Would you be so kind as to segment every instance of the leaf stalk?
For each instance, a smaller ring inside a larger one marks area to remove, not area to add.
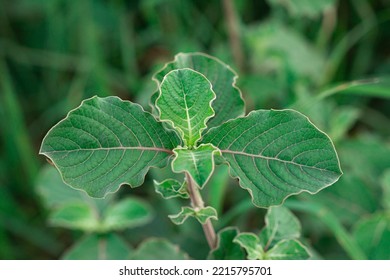
[[[204,202],[199,191],[199,190],[191,177],[188,172],[185,172],[186,181],[187,181],[188,190],[191,201],[192,207],[195,209],[201,209],[205,208],[204,206]],[[203,230],[207,240],[210,249],[215,249],[216,247],[216,234],[214,228],[210,219],[208,219],[203,225],[202,223]]]

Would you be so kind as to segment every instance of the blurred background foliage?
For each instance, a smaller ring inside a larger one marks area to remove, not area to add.
[[[217,57],[228,64],[239,74],[238,84],[247,103],[247,109],[294,108],[304,113],[334,140],[344,173],[339,182],[314,196],[303,194],[287,199],[286,204],[301,220],[304,242],[309,246],[314,258],[337,259],[390,259],[390,101],[390,0],[317,0],[215,1],[147,0],[141,1],[109,0],[0,0],[0,259],[117,258],[148,258],[158,248],[177,258],[207,258],[208,250],[200,226],[191,220],[179,227],[172,224],[166,215],[179,212],[181,201],[163,201],[154,190],[151,178],[166,179],[167,170],[152,170],[142,187],[135,189],[123,188],[107,201],[94,201],[78,193],[61,192],[62,183],[57,173],[38,154],[40,143],[46,132],[84,99],[96,95],[102,96],[113,95],[142,104],[146,108],[156,86],[151,79],[154,72],[180,52],[204,52]],[[246,192],[227,176],[226,167],[220,166],[204,192],[205,200],[218,210],[220,220],[214,224],[218,230],[232,224],[243,231],[259,231],[263,225],[265,210],[253,207]],[[130,215],[134,220],[125,225],[118,225],[115,218]],[[139,202],[140,208],[129,210],[127,202]],[[62,207],[71,207],[71,212],[61,212]]]

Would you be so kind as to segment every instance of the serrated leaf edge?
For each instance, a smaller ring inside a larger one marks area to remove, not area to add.
[[[288,241],[293,241],[297,243],[303,249],[304,249],[308,256],[307,260],[308,258],[309,260],[311,256],[312,258],[312,255],[308,249],[300,240],[296,239],[283,239],[285,240],[281,240],[274,245],[273,247],[266,251],[264,255],[267,260],[268,256],[267,254],[271,251],[276,247],[281,245],[283,243],[290,242]]]
[[[154,186],[155,184],[155,189],[156,193],[160,194],[163,197],[161,198],[168,199],[178,197],[185,199],[189,198],[189,196],[187,197],[180,196],[186,194],[188,195],[189,194],[185,191],[179,192],[184,188],[185,184],[185,180],[182,184],[181,182],[181,187],[177,193],[177,194],[165,197],[163,195],[161,192],[157,191],[156,186],[157,185],[161,185],[165,182],[173,180],[180,184],[180,182],[174,179],[171,178],[167,179],[166,179],[160,182],[156,181],[158,180],[153,180]]]
[[[307,119],[310,124],[321,133],[327,137],[331,144],[337,160],[340,173],[334,182],[327,184],[321,188],[314,192],[307,190],[303,190],[289,194],[278,204],[267,205],[263,206],[255,204],[252,190],[248,186],[248,188],[242,185],[241,180],[238,176],[233,176],[231,171],[231,167],[229,162],[224,159],[223,155],[224,150],[220,150],[222,154],[222,157],[224,160],[224,163],[228,165],[229,169],[229,174],[231,178],[238,180],[240,187],[248,191],[251,197],[251,201],[253,205],[257,207],[266,209],[272,206],[279,206],[284,204],[285,200],[291,196],[298,195],[305,192],[312,195],[316,194],[322,190],[337,182],[343,174],[340,164],[340,161],[333,142],[328,135],[317,127],[308,117],[301,113],[295,110],[291,109],[284,109],[280,110],[270,109],[270,111],[278,111],[276,112],[291,111],[297,113]],[[256,112],[262,110],[252,110],[248,115],[228,121],[231,121],[248,117],[252,114]],[[211,128],[210,131],[217,129],[224,124],[219,125],[221,126]],[[264,111],[269,111],[268,109]]]
[[[172,221],[174,224],[179,225],[183,224],[189,217],[193,217],[197,220],[202,224],[205,224],[207,221],[211,219],[218,220],[217,213],[215,209],[213,207],[209,206],[205,207],[206,208],[196,209],[191,207],[185,206],[186,207],[181,207],[181,209],[179,213],[177,214],[168,215],[168,216]],[[206,220],[202,223],[196,215],[199,211],[206,210],[204,209],[209,209],[214,210],[215,214],[212,215],[206,218]],[[193,213],[190,213],[184,216],[183,220],[180,222],[174,222],[173,219],[177,218],[182,215],[183,212],[188,209],[188,210],[192,210]]]
[[[198,184],[196,184],[200,189],[204,189],[202,188],[207,184],[211,177],[214,172],[215,168],[215,160],[214,156],[218,154],[221,156],[221,152],[219,148],[215,147],[213,144],[209,143],[204,144],[204,143],[196,147],[199,148],[203,146],[211,146],[215,149],[212,152],[212,158],[211,156],[212,164],[212,169],[208,177],[202,186],[198,186]],[[176,148],[172,150],[174,154],[173,160],[171,162],[171,167],[172,171],[179,174],[185,172],[183,171],[179,171],[175,170],[173,164],[178,155],[176,151],[177,148]],[[196,183],[196,181],[191,177],[194,182]],[[179,149],[183,147],[178,147]],[[189,172],[188,174],[191,176],[191,175]]]
[[[145,174],[142,177],[143,180],[138,184],[133,186],[125,182],[118,183],[118,187],[114,190],[106,192],[103,197],[95,197],[90,195],[86,190],[79,188],[74,187],[66,182],[64,179],[62,172],[60,172],[58,167],[51,157],[44,152],[42,152],[42,146],[46,138],[52,130],[54,130],[60,123],[68,118],[70,114],[82,107],[85,103],[93,99],[98,98],[104,99],[109,98],[114,98],[126,103],[130,103],[140,108],[142,112],[153,117],[156,122],[161,122],[156,119],[154,115],[149,112],[145,111],[143,107],[140,105],[127,100],[123,100],[116,96],[111,96],[102,98],[96,95],[91,97],[83,100],[80,105],[73,109],[68,112],[65,118],[56,123],[45,135],[41,143],[41,146],[39,152],[40,155],[43,155],[50,159],[50,160],[55,167],[59,173],[63,182],[67,185],[73,189],[84,192],[87,196],[99,199],[104,199],[110,194],[115,193],[124,185],[128,185],[132,188],[138,187],[144,184],[146,175],[152,167],[157,167],[152,165],[151,165],[145,170]],[[166,150],[161,149],[159,151],[169,153],[171,158],[174,153],[170,150]],[[176,130],[169,128],[164,127],[164,129],[168,131],[172,131],[177,134]],[[177,138],[181,141],[180,137]],[[168,160],[169,162],[169,157]]]
[[[242,113],[239,117],[241,116],[245,116],[245,112],[246,104],[245,100],[240,89],[236,84],[239,77],[239,76],[236,71],[232,70],[234,69],[228,65],[218,58],[201,52],[191,52],[187,53],[181,52],[174,56],[174,59],[165,63],[152,77],[152,80],[156,82],[157,86],[156,90],[153,94],[160,90],[159,89],[161,84],[157,78],[156,77],[157,74],[161,72],[166,68],[168,67],[168,65],[176,62],[179,56],[185,55],[194,56],[200,55],[216,61],[222,65],[234,74],[232,85],[238,92],[241,100],[242,100],[244,109]],[[152,103],[149,98],[149,105],[151,108],[156,107],[156,105]],[[232,119],[230,119],[224,122],[224,123],[230,120]],[[183,69],[185,68],[181,68],[179,69]]]
[[[167,73],[164,77],[161,83],[158,88],[158,92],[159,92],[158,96],[156,99],[155,104],[155,108],[157,109],[160,121],[163,122],[169,123],[181,137],[181,139],[185,145],[184,147],[186,147],[186,141],[184,138],[184,132],[179,128],[178,128],[172,120],[165,119],[161,119],[161,110],[157,103],[161,96],[162,95],[161,86],[165,81],[166,79],[171,73],[176,72],[183,70],[189,70],[196,73],[200,75],[209,83],[210,89],[214,96],[213,97],[210,101],[209,103],[209,107],[210,107],[212,111],[212,115],[209,116],[204,119],[204,128],[200,129],[199,130],[199,139],[198,139],[194,142],[194,146],[197,147],[197,143],[201,140],[202,136],[202,132],[207,129],[207,124],[208,120],[215,116],[215,111],[213,107],[212,106],[213,101],[216,100],[216,94],[213,89],[211,82],[208,80],[206,76],[199,72],[190,68],[182,68],[178,69],[175,69]]]

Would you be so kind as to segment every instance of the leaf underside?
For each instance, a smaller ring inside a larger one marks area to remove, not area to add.
[[[304,191],[315,193],[337,181],[341,174],[338,158],[333,145],[328,136],[319,130],[303,115],[293,110],[260,110],[251,112],[248,116],[229,121],[222,125],[209,131],[203,136],[202,143],[210,143],[219,148],[223,157],[230,166],[230,172],[232,176],[238,178],[241,186],[249,191],[252,197],[252,202],[259,207],[266,207],[281,204],[286,197]]]
[[[196,142],[200,139],[201,133],[206,127],[206,122],[214,115],[214,111],[210,103],[216,98],[215,94],[212,89],[210,83],[202,74],[190,69],[180,69],[169,72],[164,78],[160,86],[160,94],[156,101],[156,106],[159,111],[159,116],[161,121],[167,121],[179,132],[183,139],[186,146],[191,147],[195,146]]]
[[[208,128],[217,126],[227,121],[244,115],[245,111],[245,105],[239,89],[235,85],[235,81],[238,76],[228,65],[213,57],[200,53],[181,53],[176,55],[174,61],[171,62],[165,65],[163,69],[156,73],[153,79],[156,81],[159,86],[166,75],[171,71],[177,69],[189,68],[203,74],[210,82],[217,97],[213,104],[213,108],[215,112],[215,116],[208,122]],[[157,93],[152,96],[152,104],[159,94]]]
[[[93,97],[82,102],[80,106],[68,114],[66,118],[53,127],[44,138],[39,152],[50,158],[60,172],[65,183],[77,189],[85,190],[91,197],[103,197],[110,192],[114,192],[123,184],[128,184],[133,187],[141,185],[147,172],[150,167],[164,167],[172,154],[172,149],[179,145],[181,141],[175,132],[171,130],[167,131],[151,114],[144,111],[140,106],[127,101],[123,101],[116,97],[109,97],[103,98]]]
[[[242,249],[240,245],[233,241],[234,239],[239,233],[238,229],[230,227],[225,228],[218,233],[218,243],[216,248],[212,250],[209,254],[208,259],[217,260],[245,260],[245,254]]]
[[[300,237],[301,233],[301,226],[299,221],[293,213],[287,208],[283,206],[274,206],[269,208],[265,218],[265,223],[266,225],[260,234],[260,239],[265,250],[273,246],[278,242],[282,240],[291,239],[296,239]]]
[[[197,219],[201,224],[205,224],[206,223],[208,219],[213,219],[217,220],[217,213],[216,211],[213,207],[209,206],[204,208],[199,209],[195,209],[190,207],[182,207],[181,211],[178,214],[174,215],[169,215],[169,217],[173,223],[177,224],[178,225],[183,224],[189,217],[193,217]]]
[[[219,152],[216,148],[209,144],[203,144],[198,147],[194,149],[178,148],[174,149],[175,157],[172,163],[172,170],[179,173],[184,172],[188,172],[192,178],[200,188],[203,188],[208,181],[212,174],[214,170],[214,155]]]
[[[179,197],[185,199],[189,198],[188,191],[187,193],[186,187],[186,183],[181,183],[178,181],[174,179],[166,179],[165,181],[159,182],[154,180],[155,191],[161,195],[164,199],[168,199],[176,197]]]
[[[311,257],[305,246],[301,244],[298,240],[289,240],[285,239],[287,240],[282,240],[279,242],[265,254],[265,259],[272,260],[305,260]]]

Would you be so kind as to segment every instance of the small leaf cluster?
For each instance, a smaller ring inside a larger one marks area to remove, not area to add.
[[[301,236],[301,226],[299,221],[290,210],[283,206],[273,206],[268,209],[265,219],[265,225],[259,234],[240,232],[235,228],[229,227],[220,231],[218,235],[218,245],[216,249],[211,251],[209,255],[209,259],[230,259],[269,260],[309,259],[311,255],[308,248],[299,240]]]

